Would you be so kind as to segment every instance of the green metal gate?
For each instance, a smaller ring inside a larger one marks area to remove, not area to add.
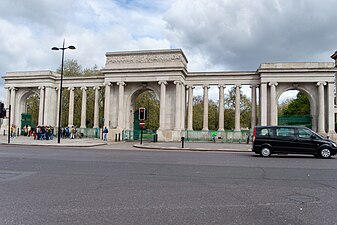
[[[308,115],[284,115],[278,117],[278,125],[283,125],[300,126],[304,126],[310,128],[312,128],[312,116]]]

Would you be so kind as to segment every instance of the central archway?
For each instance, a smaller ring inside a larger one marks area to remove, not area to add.
[[[144,137],[145,139],[149,139],[153,140],[153,135],[155,135],[157,130],[159,127],[159,118],[160,106],[158,90],[156,90],[156,86],[146,84],[141,87],[134,89],[128,100],[129,111],[128,109],[129,114],[127,117],[127,124],[129,125],[128,129],[124,131],[124,140],[138,140],[140,136],[140,130],[141,128],[139,124],[138,113],[139,108],[146,108],[146,116],[145,125],[143,129]]]

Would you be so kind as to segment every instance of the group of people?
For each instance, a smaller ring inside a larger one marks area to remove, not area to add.
[[[34,140],[52,140],[54,135],[54,128],[50,126],[37,126],[34,133]]]
[[[81,138],[83,135],[83,134],[77,131],[76,126],[72,126],[71,128],[69,127],[61,128],[61,137],[64,138],[68,138],[73,139],[77,137]]]

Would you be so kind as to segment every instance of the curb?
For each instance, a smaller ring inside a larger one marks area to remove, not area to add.
[[[74,148],[83,147],[92,147],[104,145],[107,145],[107,143],[99,143],[95,144],[79,145],[63,144],[32,144],[16,143],[9,143],[11,144],[5,143],[0,143],[0,145],[15,146],[39,146],[56,147],[76,147]]]
[[[251,150],[250,149],[245,150],[235,149],[216,149],[198,148],[188,148],[170,147],[161,147],[157,146],[145,145],[136,144],[132,146],[136,148],[146,149],[150,149],[165,150],[178,150],[195,151],[208,151],[225,152],[251,152]]]

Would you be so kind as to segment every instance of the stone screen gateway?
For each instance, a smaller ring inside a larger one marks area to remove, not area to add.
[[[94,120],[94,128],[98,128],[99,115],[98,98],[100,91],[104,89],[104,124],[109,130],[109,139],[113,139],[115,134],[119,134],[124,130],[132,130],[134,125],[135,99],[142,91],[151,90],[156,94],[160,102],[159,128],[157,132],[159,141],[179,141],[181,137],[181,132],[187,130],[193,130],[193,89],[197,86],[202,87],[204,107],[203,114],[203,130],[208,131],[208,89],[212,86],[217,86],[219,90],[219,120],[218,131],[224,131],[224,91],[226,86],[234,85],[236,93],[240,93],[241,85],[249,85],[251,89],[251,127],[258,125],[277,125],[277,100],[284,91],[291,90],[298,90],[303,92],[307,95],[310,102],[310,112],[312,119],[312,129],[322,135],[336,139],[335,126],[335,116],[336,112],[334,91],[336,87],[335,79],[337,70],[335,62],[267,63],[262,63],[256,71],[198,72],[189,72],[187,68],[188,60],[181,49],[170,49],[166,50],[157,50],[110,52],[106,53],[106,64],[101,71],[103,75],[92,77],[64,77],[62,86],[70,91],[69,103],[68,126],[73,126],[74,100],[74,89],[81,89],[82,108],[86,107],[87,102],[86,91],[93,88],[95,95],[94,117],[88,119],[84,109],[81,115],[81,128],[86,128],[85,120]],[[25,71],[23,72],[8,72],[3,76],[5,92],[4,104],[5,108],[11,105],[11,121],[16,127],[20,127],[20,115],[26,112],[26,100],[33,93],[40,97],[38,125],[43,125],[56,127],[58,119],[58,103],[60,99],[60,74],[50,71]],[[240,94],[235,95],[235,131],[240,131]],[[4,130],[8,125],[6,118],[0,130]],[[331,57],[336,60],[336,53]]]

